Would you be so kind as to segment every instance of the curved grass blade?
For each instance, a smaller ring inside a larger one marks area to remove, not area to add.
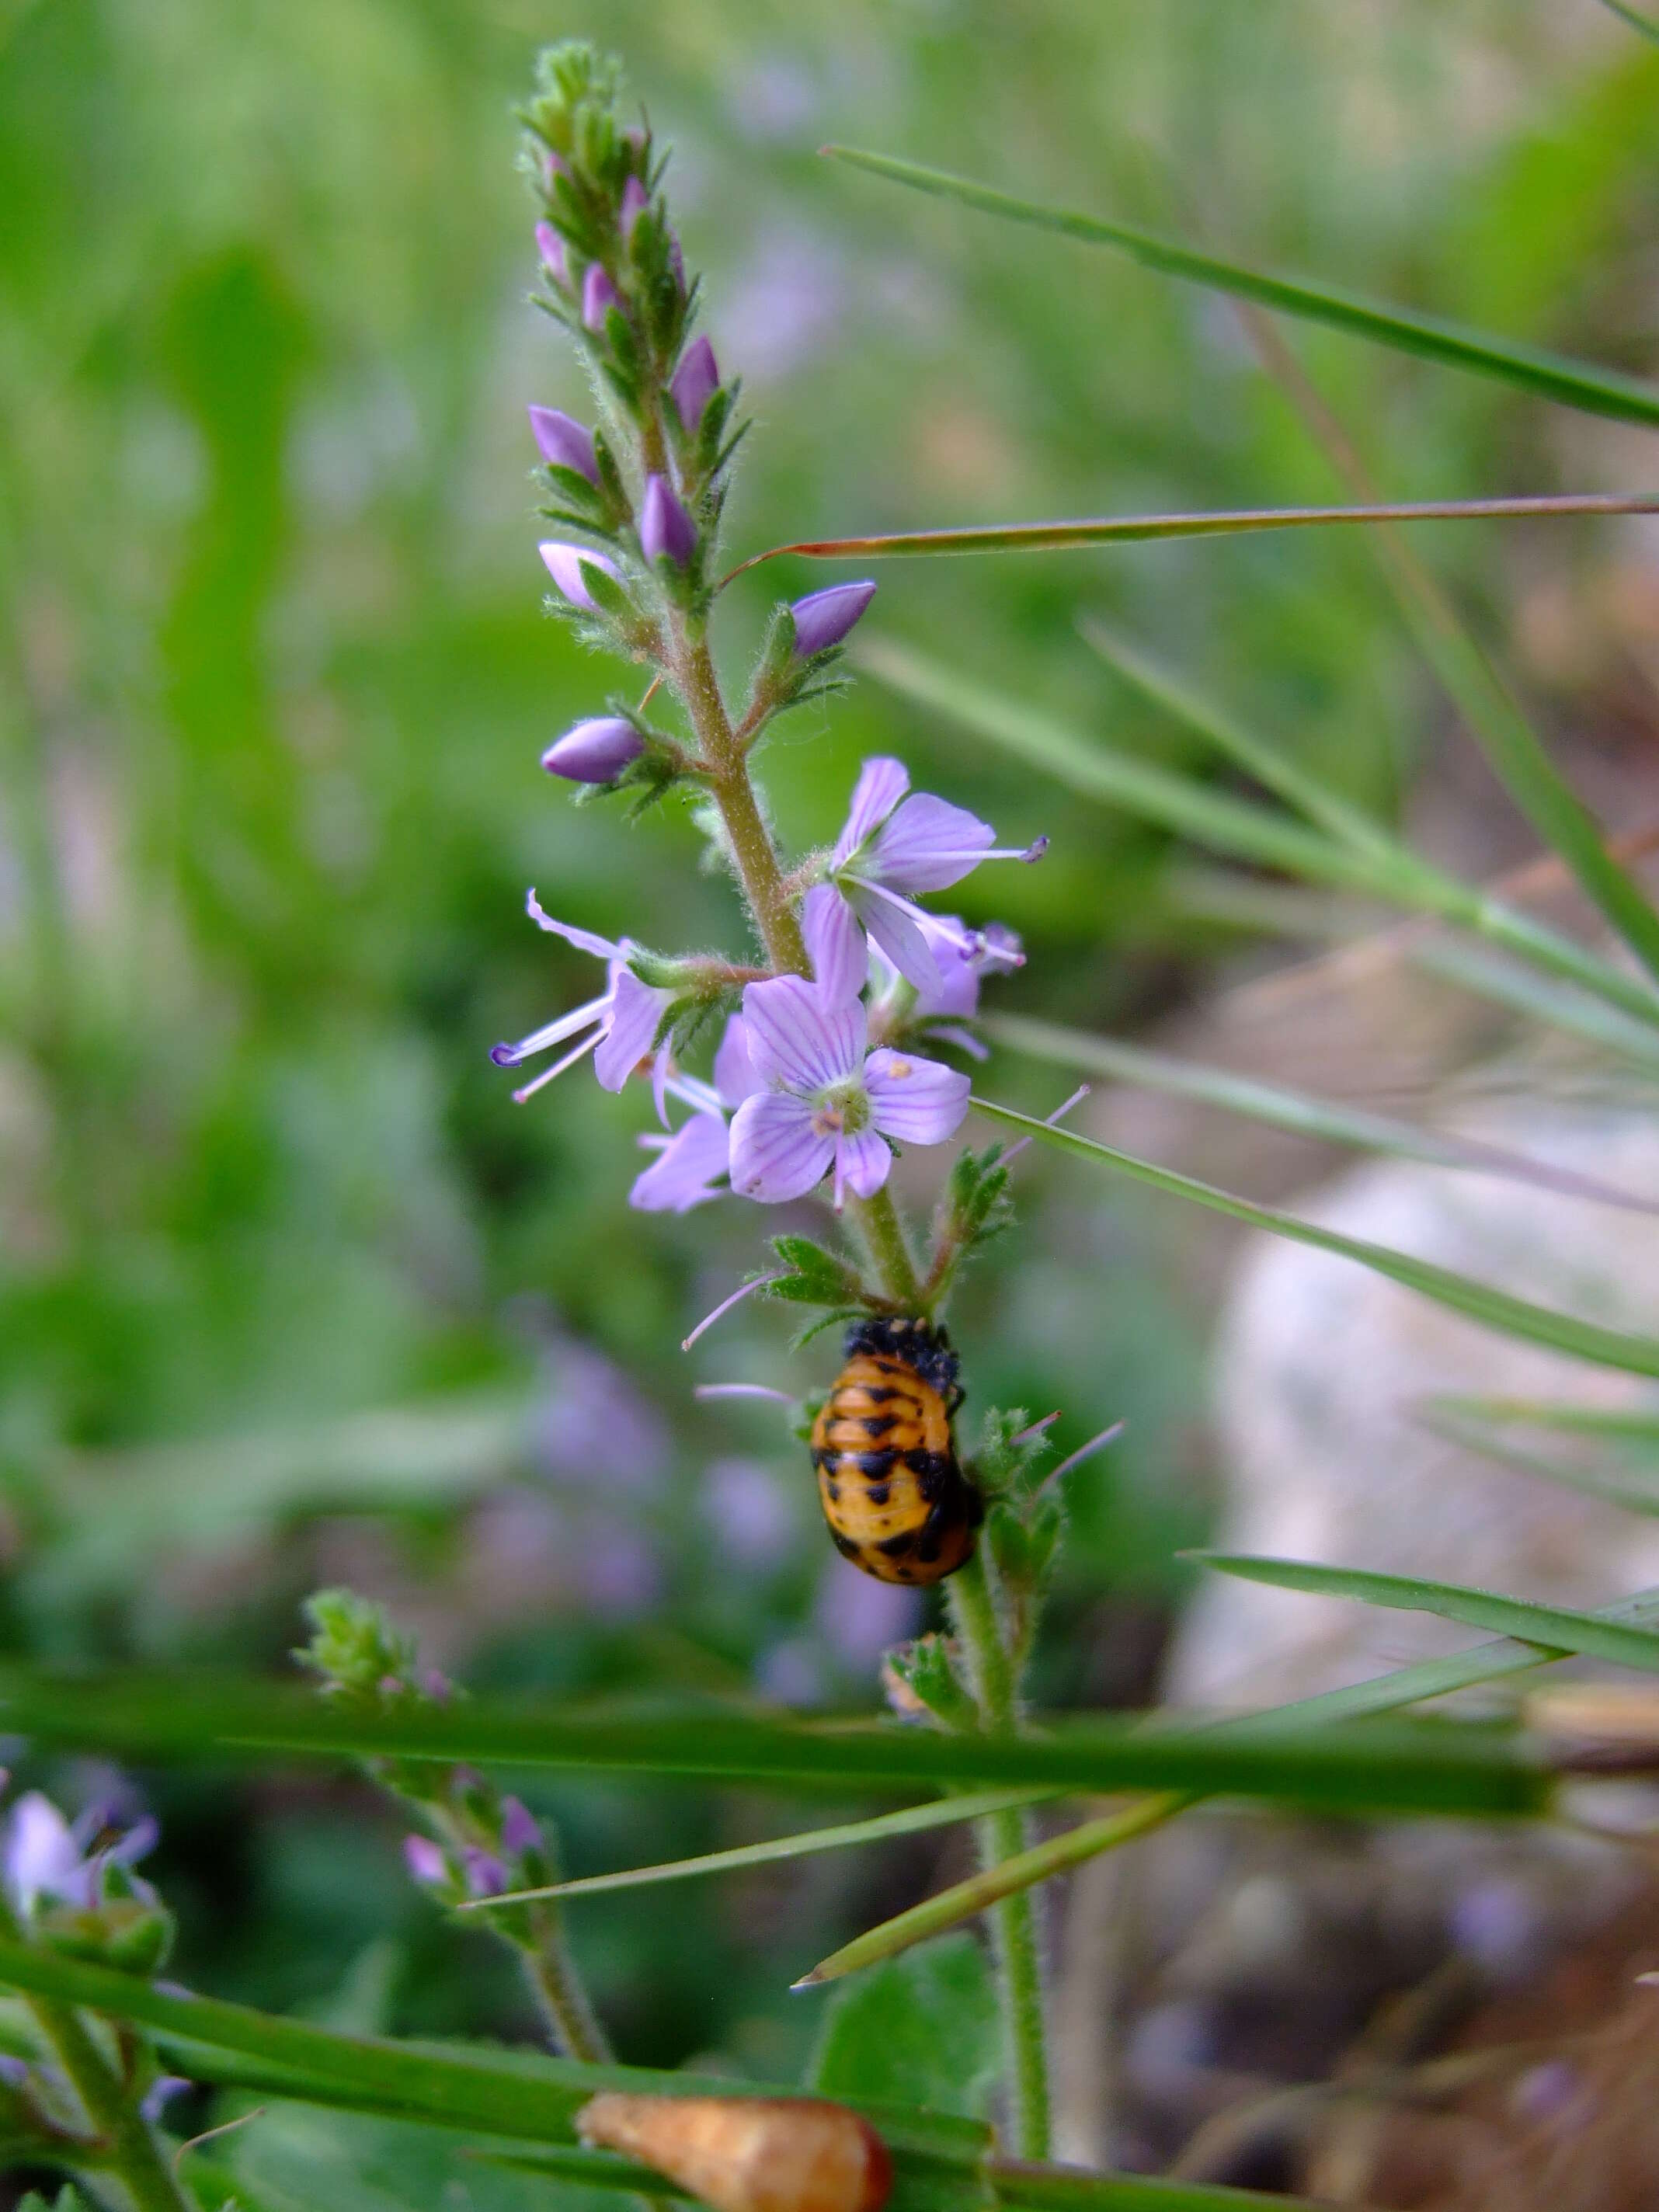
[[[970,1820],[998,1812],[1019,1809],[1046,1801],[1056,1793],[1006,1790],[963,1794],[891,1814],[675,1861],[571,1880],[538,1888],[463,1902],[456,1910],[487,1910],[495,1905],[540,1898],[567,1898],[713,1875],[879,1841]]]
[[[1659,1450],[1659,1407],[1650,1410],[1588,1407],[1549,1401],[1444,1394],[1422,1401],[1427,1408],[1498,1425],[1526,1425],[1571,1435],[1615,1441],[1651,1444]]]
[[[1242,509],[1073,519],[878,533],[779,544],[750,556],[721,577],[719,590],[753,568],[784,556],[817,559],[899,557],[1080,550],[1116,544],[1242,534],[1287,529],[1393,523],[1651,514],[1659,511],[1659,492],[1631,494],[1574,494],[1447,501]]]
[[[1312,1731],[1293,1741],[1147,1726],[1140,1717],[1101,1716],[1052,1722],[1041,1735],[935,1735],[872,1722],[806,1723],[687,1705],[645,1711],[603,1702],[558,1707],[481,1698],[447,1707],[355,1706],[262,1684],[205,1678],[133,1675],[68,1680],[16,1668],[0,1673],[0,1711],[7,1728],[52,1741],[147,1759],[283,1752],[331,1757],[393,1756],[638,1776],[703,1778],[846,1789],[849,1784],[910,1790],[932,1783],[1108,1795],[1128,1790],[1188,1789],[1359,1813],[1425,1811],[1479,1816],[1538,1811],[1549,1787],[1525,1746],[1465,1731],[1382,1726]]]
[[[1483,1325],[1599,1364],[1659,1378],[1659,1340],[1620,1332],[1516,1297],[1511,1294],[1395,1249],[1346,1236],[1251,1201],[975,1096],[969,1103],[988,1118],[1172,1195],[1179,1196],[1244,1224],[1358,1262]]]
[[[1586,1466],[1549,1455],[1519,1443],[1502,1428],[1451,1410],[1443,1402],[1426,1401],[1417,1409],[1418,1423],[1431,1434],[1515,1471],[1592,1496],[1631,1512],[1659,1516],[1659,1463],[1656,1464],[1653,1479],[1645,1482],[1638,1473],[1601,1465]]]
[[[1195,251],[1175,240],[1077,211],[1053,209],[943,171],[878,154],[836,145],[821,149],[828,155],[890,180],[1012,221],[1126,252],[1144,266],[1339,329],[1394,349],[1499,380],[1574,408],[1659,427],[1659,392],[1638,379],[1443,319],[1391,306],[1339,287],[1280,276],[1240,262]]]
[[[1165,1793],[1111,1813],[1008,1859],[871,1929],[815,1967],[797,1987],[828,1981],[874,1963],[971,1917],[1021,1888],[1031,1886],[1154,1831],[1202,1800],[1194,1794]],[[1200,1728],[1302,1726],[1372,1716],[1548,1665],[1571,1655],[1567,1651],[1503,1637],[1443,1657],[1414,1663],[1369,1681],[1310,1696],[1239,1721],[1198,1722]],[[1600,1611],[1597,1619],[1638,1626],[1659,1623],[1659,1590],[1648,1590]]]
[[[1659,1672],[1659,1633],[1572,1609],[1534,1603],[1499,1594],[1425,1579],[1278,1559],[1197,1550],[1181,1555],[1191,1561],[1246,1580],[1305,1593],[1347,1598],[1370,1605],[1433,1614],[1559,1650],[1579,1654],[1647,1672]]]
[[[1610,851],[1598,823],[1567,784],[1490,662],[1431,586],[1428,605],[1419,609],[1425,647],[1498,776],[1521,812],[1566,864],[1583,890],[1654,975],[1659,976],[1659,916],[1638,883]],[[1335,837],[1384,859],[1413,859],[1396,841],[1281,754],[1093,622],[1079,625],[1085,639],[1126,680],[1223,750]]]
[[[1352,890],[1469,930],[1589,990],[1649,1024],[1659,1027],[1659,995],[1645,980],[1627,974],[1481,890],[1442,874],[1401,847],[1388,854],[1361,852],[1270,810],[1114,750],[1019,700],[1009,698],[912,650],[885,641],[870,641],[856,655],[861,666],[900,695],[937,711],[1085,795],[1155,822],[1210,848],[1315,882]]]
[[[1340,1107],[1297,1091],[1143,1048],[1016,1015],[982,1018],[980,1027],[991,1041],[1029,1057],[1194,1101],[1319,1140],[1449,1169],[1489,1174],[1643,1213],[1659,1213],[1659,1200],[1645,1199],[1588,1176],[1478,1141],[1419,1127],[1368,1112]]]
[[[1604,4],[1640,35],[1656,44],[1659,44],[1659,23],[1643,15],[1624,0],[1604,0]]]

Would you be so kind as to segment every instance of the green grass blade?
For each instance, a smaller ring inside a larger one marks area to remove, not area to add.
[[[1642,14],[1632,6],[1626,4],[1626,0],[1604,0],[1604,4],[1638,34],[1659,46],[1659,23]]]
[[[971,1106],[994,1121],[1170,1194],[1179,1196],[1250,1226],[1350,1259],[1491,1328],[1598,1364],[1659,1377],[1659,1340],[1620,1332],[1528,1302],[1487,1285],[1391,1249],[1354,1238],[1250,1201],[975,1096]]]
[[[985,2169],[997,2204],[1025,2212],[1317,2212],[1312,2202],[1227,2186],[1165,2178],[1097,2173],[992,2159]]]
[[[1607,1408],[1547,1401],[1445,1394],[1423,1401],[1426,1407],[1494,1425],[1524,1425],[1573,1436],[1652,1445],[1659,1450],[1659,1409]]]
[[[1499,1147],[1419,1127],[1371,1113],[1340,1107],[1299,1092],[1143,1048],[1020,1016],[982,1018],[981,1027],[990,1041],[1029,1057],[1199,1103],[1319,1140],[1442,1167],[1498,1176],[1579,1198],[1646,1213],[1659,1212],[1659,1202]]]
[[[888,640],[872,640],[857,654],[860,666],[900,694],[975,732],[1075,792],[1153,822],[1218,852],[1465,927],[1659,1028],[1659,997],[1650,987],[1476,888],[1443,875],[1400,847],[1382,854],[1359,851],[1282,815],[1088,738],[1042,711]]]
[[[272,1685],[158,1675],[72,1680],[11,1668],[0,1674],[0,1713],[7,1728],[47,1740],[147,1759],[281,1752],[333,1757],[397,1756],[660,1778],[671,1776],[845,1789],[850,1784],[902,1789],[939,1784],[1107,1795],[1127,1790],[1189,1789],[1352,1811],[1424,1811],[1475,1814],[1537,1811],[1548,1788],[1524,1748],[1482,1734],[1381,1726],[1314,1733],[1293,1743],[1234,1736],[1204,1738],[1121,1715],[1053,1722],[1040,1736],[945,1736],[871,1722],[810,1723],[703,1707],[641,1708],[600,1703],[560,1706],[479,1698],[445,1706],[353,1708]]]
[[[1587,995],[1579,985],[1552,982],[1522,963],[1480,945],[1442,939],[1411,947],[1408,957],[1421,969],[1534,1020],[1582,1038],[1646,1072],[1659,1073],[1659,1033],[1600,997]]]
[[[1582,889],[1648,969],[1659,976],[1659,916],[1638,882],[1608,849],[1598,824],[1558,772],[1541,743],[1487,659],[1431,588],[1430,605],[1410,599],[1422,641],[1492,767],[1522,814],[1566,864]],[[1111,667],[1176,718],[1198,732],[1336,838],[1386,859],[1411,859],[1395,840],[1267,744],[1095,623],[1085,621],[1081,633]]]
[[[463,1903],[457,1910],[488,1910],[493,1905],[542,1898],[568,1898],[713,1875],[872,1843],[967,1821],[1000,1811],[1023,1808],[1045,1801],[1053,1792],[993,1791],[963,1794],[894,1813],[678,1860],[563,1881],[539,1888]]]
[[[1637,1472],[1601,1465],[1580,1465],[1522,1445],[1504,1429],[1429,1402],[1416,1410],[1419,1425],[1433,1435],[1514,1471],[1579,1492],[1633,1513],[1659,1516],[1659,1464],[1647,1481]]]
[[[1659,1633],[1569,1608],[1538,1604],[1502,1595],[1437,1581],[1270,1558],[1195,1550],[1182,1556],[1224,1573],[1278,1588],[1351,1599],[1373,1606],[1431,1613],[1558,1650],[1576,1653],[1644,1671],[1659,1672]]]
[[[1151,269],[1342,330],[1386,346],[1504,381],[1571,407],[1651,426],[1659,426],[1659,392],[1640,380],[1443,319],[1389,306],[1342,288],[1285,277],[1190,248],[1171,240],[1079,212],[1054,209],[937,169],[863,150],[832,145],[824,153],[878,176],[995,216],[1091,244],[1115,248]]]

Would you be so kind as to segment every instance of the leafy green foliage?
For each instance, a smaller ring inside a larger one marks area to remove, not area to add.
[[[815,2093],[836,2099],[885,2098],[973,2118],[986,2118],[999,2057],[997,2003],[982,1951],[970,1936],[958,1936],[888,1964],[839,1989],[825,2011],[805,2082]]]

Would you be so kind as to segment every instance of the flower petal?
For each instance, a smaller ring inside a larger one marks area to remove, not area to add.
[[[941,1143],[955,1133],[967,1112],[971,1085],[967,1075],[939,1063],[899,1050],[884,1048],[872,1053],[866,1062],[865,1081],[871,1104],[872,1127],[884,1135],[921,1145]]]
[[[876,885],[848,878],[844,886],[847,899],[869,936],[896,970],[925,997],[937,993],[942,987],[942,980],[925,925],[927,918],[908,902]]]
[[[860,1198],[868,1198],[886,1182],[893,1157],[889,1145],[872,1128],[857,1133],[842,1134],[838,1146],[836,1163],[837,1185],[843,1184]]]
[[[898,890],[912,893],[942,890],[959,881],[973,870],[981,854],[995,845],[995,830],[970,812],[931,793],[915,793],[908,798],[880,825],[860,872]]]
[[[574,946],[607,962],[626,957],[624,946],[580,928],[562,923],[546,914],[541,907],[533,887],[526,892],[526,913],[540,929],[564,939]]]
[[[730,1017],[713,1063],[714,1085],[718,1097],[726,1106],[733,1109],[767,1086],[757,1074],[750,1060],[746,1027],[741,1014]]]
[[[618,1092],[642,1060],[651,1052],[665,994],[647,987],[623,966],[616,971],[612,989],[612,1005],[610,1025],[595,1054],[595,1072],[603,1088]]]
[[[704,1114],[695,1114],[634,1182],[629,1194],[629,1203],[638,1210],[684,1212],[720,1194],[713,1187],[716,1178],[726,1174],[728,1164],[728,1134],[725,1122]]]
[[[822,884],[809,890],[800,909],[802,931],[812,966],[814,979],[828,1003],[837,1006],[857,999],[864,988],[868,963],[864,934],[841,890],[833,884]]]
[[[901,762],[885,757],[866,761],[854,791],[848,818],[835,848],[834,859],[837,866],[847,860],[890,816],[908,788],[908,774]]]
[[[861,1004],[828,1005],[817,986],[799,976],[783,976],[748,985],[743,1004],[750,1060],[760,1079],[801,1095],[813,1095],[854,1074],[862,1060],[866,1030]]]
[[[731,1127],[730,1169],[732,1189],[763,1202],[781,1202],[804,1195],[821,1181],[833,1162],[835,1148],[831,1137],[817,1133],[812,1109],[805,1101],[783,1094],[768,1093],[750,1097],[738,1108]]]

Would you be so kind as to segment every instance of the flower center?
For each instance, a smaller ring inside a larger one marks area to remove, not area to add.
[[[821,1093],[817,1100],[812,1125],[815,1135],[857,1134],[867,1126],[870,1116],[869,1101],[861,1082],[853,1079],[836,1085]]]

